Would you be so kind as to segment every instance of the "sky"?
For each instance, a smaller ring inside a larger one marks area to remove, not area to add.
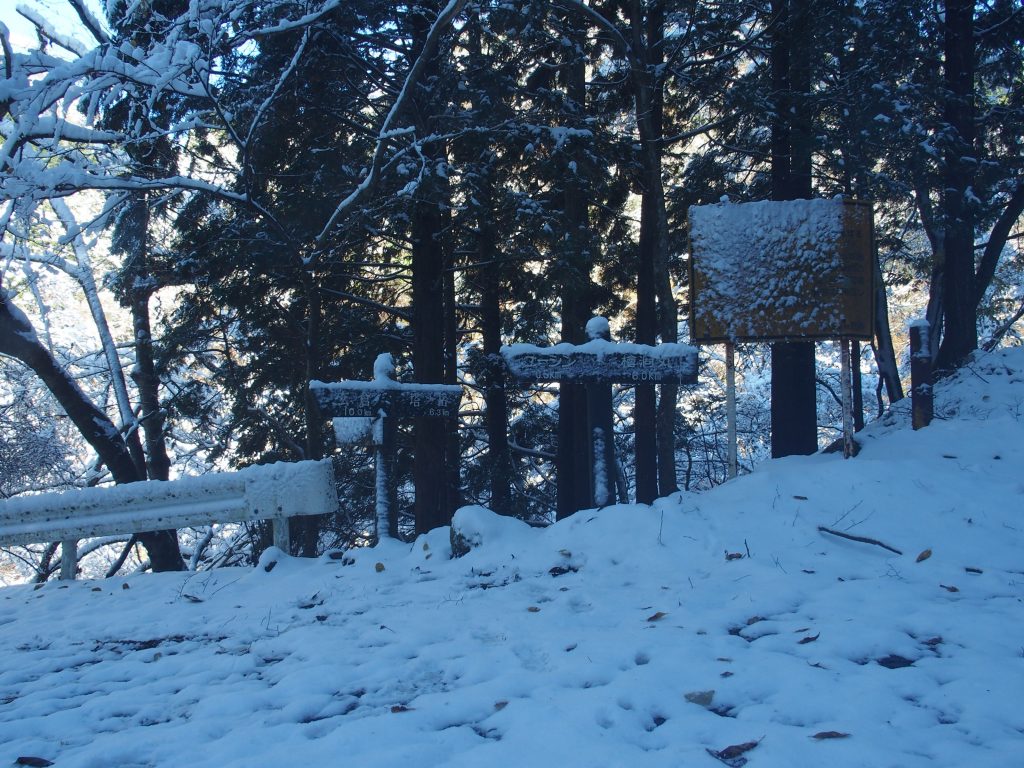
[[[23,49],[36,45],[37,39],[33,25],[17,12],[17,8],[24,6],[35,10],[54,25],[60,32],[75,34],[83,43],[91,40],[83,30],[73,9],[63,0],[0,0],[0,20],[10,29],[12,44],[17,49]],[[101,3],[97,0],[87,0],[87,4],[98,18],[102,18]]]
[[[460,509],[453,525],[417,538],[303,561],[270,548],[256,567],[0,587],[0,762],[81,768],[189,766],[195,768],[352,764],[386,768],[449,766],[768,768],[1003,768],[1019,764],[1024,748],[1024,568],[1024,347],[980,356],[956,377],[936,387],[936,421],[914,432],[905,400],[859,434],[860,455],[819,454],[766,461],[751,472],[703,494],[679,493],[650,505],[625,504],[583,511],[541,530],[477,507]],[[452,559],[452,533],[471,549]]]

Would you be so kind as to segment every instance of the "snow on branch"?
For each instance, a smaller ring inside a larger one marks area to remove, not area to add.
[[[34,26],[40,35],[57,45],[78,56],[86,55],[87,48],[80,42],[70,37],[61,34],[43,17],[30,7],[19,4],[16,11]]]

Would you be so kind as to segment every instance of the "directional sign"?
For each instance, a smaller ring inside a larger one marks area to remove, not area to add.
[[[333,383],[310,381],[310,387],[321,415],[325,420],[329,418],[359,417],[375,419],[374,435],[376,506],[375,514],[377,538],[398,537],[397,480],[395,476],[397,420],[403,418],[457,418],[462,389],[459,385],[401,383],[394,380],[394,364],[390,353],[383,353],[376,358],[373,381],[345,381]]]
[[[395,418],[435,417],[457,417],[462,388],[457,385],[411,384],[388,381],[376,382],[345,381],[334,383],[311,382],[311,388],[323,418],[344,417],[376,417],[382,415]]]
[[[519,381],[542,382],[566,381],[573,382],[594,382],[628,384],[692,384],[696,382],[698,365],[696,348],[681,344],[663,344],[656,346],[593,340],[581,345],[561,344],[546,348],[527,344],[518,344],[505,347],[501,351],[511,374]]]

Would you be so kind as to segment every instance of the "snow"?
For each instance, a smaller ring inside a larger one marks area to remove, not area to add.
[[[380,353],[375,360],[373,368],[373,380],[378,383],[383,382],[393,382],[395,377],[395,364],[391,353]]]
[[[66,766],[189,766],[320,765],[338,761],[370,766],[721,766],[709,752],[744,744],[749,768],[1016,766],[1024,743],[1024,576],[1024,504],[1024,349],[987,355],[936,388],[936,422],[913,432],[904,402],[858,436],[863,448],[854,460],[822,454],[771,461],[707,494],[678,494],[650,505],[620,505],[585,511],[541,530],[473,506],[457,513],[454,525],[469,552],[452,560],[450,529],[317,560],[299,560],[268,549],[258,567],[4,588],[0,598],[0,762],[33,755]],[[820,528],[869,539],[902,552],[824,532]]]
[[[356,445],[365,441],[371,433],[373,421],[373,417],[338,417],[332,419],[332,423],[336,442],[340,446],[349,446]]]
[[[587,337],[592,340],[601,339],[610,339],[610,324],[606,317],[599,316],[595,316],[587,322],[585,330]]]

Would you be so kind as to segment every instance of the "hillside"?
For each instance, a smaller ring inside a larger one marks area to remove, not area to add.
[[[864,431],[857,459],[824,454],[773,461],[713,492],[584,512],[542,531],[474,507],[459,511],[456,525],[475,548],[451,560],[448,528],[406,545],[395,544],[307,562],[268,551],[258,568],[0,588],[0,766],[28,756],[63,767],[356,765],[369,766],[712,766],[972,766],[1019,765],[1024,738],[1024,352],[1018,348],[985,356],[937,391],[935,424],[911,432],[906,411],[896,410]]]

